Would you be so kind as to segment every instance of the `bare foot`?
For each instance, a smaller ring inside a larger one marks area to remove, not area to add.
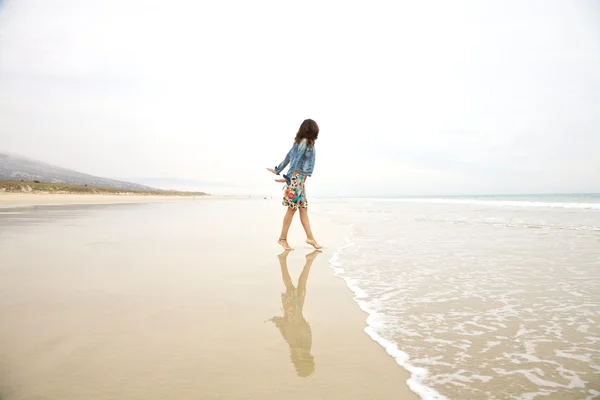
[[[268,171],[274,174],[278,174],[277,173],[275,170],[276,169],[271,168],[267,168]]]
[[[321,246],[317,243],[315,239],[308,239],[307,238],[306,243],[311,245],[312,246],[317,250],[322,248],[322,246]]]
[[[321,250],[314,250],[314,251],[306,255],[306,260],[313,261],[315,260],[318,255],[322,253]]]
[[[278,242],[284,249],[284,250],[289,251],[294,249],[290,247],[286,239],[279,239]]]
[[[275,179],[275,182],[284,183],[286,183],[286,180],[283,178],[278,178],[280,179]]]

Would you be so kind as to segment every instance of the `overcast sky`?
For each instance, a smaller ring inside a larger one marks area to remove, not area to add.
[[[282,161],[299,126],[304,118],[314,118],[321,127],[314,174],[309,183],[311,196],[362,195],[569,192],[600,192],[600,0],[398,1],[285,1],[17,0],[0,0],[0,149],[104,177],[170,177],[220,183],[238,191],[280,195],[280,187],[264,169]]]

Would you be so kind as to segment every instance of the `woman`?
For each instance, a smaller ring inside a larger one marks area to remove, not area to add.
[[[314,168],[315,160],[315,150],[314,145],[319,133],[319,128],[315,121],[311,119],[306,119],[302,123],[296,135],[293,146],[287,154],[284,160],[275,168],[268,168],[266,169],[278,176],[289,163],[288,173],[283,175],[284,179],[276,179],[276,182],[285,182],[286,185],[282,204],[288,208],[284,219],[280,237],[278,243],[286,250],[293,250],[289,245],[287,241],[287,234],[296,210],[299,210],[300,215],[300,219],[307,236],[306,242],[311,245],[316,249],[322,248],[315,239],[310,226],[307,209],[308,205],[306,197],[305,185],[307,177],[311,176]]]

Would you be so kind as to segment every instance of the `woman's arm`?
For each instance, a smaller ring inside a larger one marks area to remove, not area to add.
[[[272,172],[273,172],[277,175],[279,175],[284,168],[290,163],[293,147],[289,150],[284,159],[278,166],[276,166]]]

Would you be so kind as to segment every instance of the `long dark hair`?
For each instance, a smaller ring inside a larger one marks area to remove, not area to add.
[[[295,137],[295,143],[298,144],[304,139],[306,139],[309,146],[313,146],[318,137],[319,132],[319,128],[317,124],[314,120],[310,119],[306,119],[301,124],[297,133]]]

